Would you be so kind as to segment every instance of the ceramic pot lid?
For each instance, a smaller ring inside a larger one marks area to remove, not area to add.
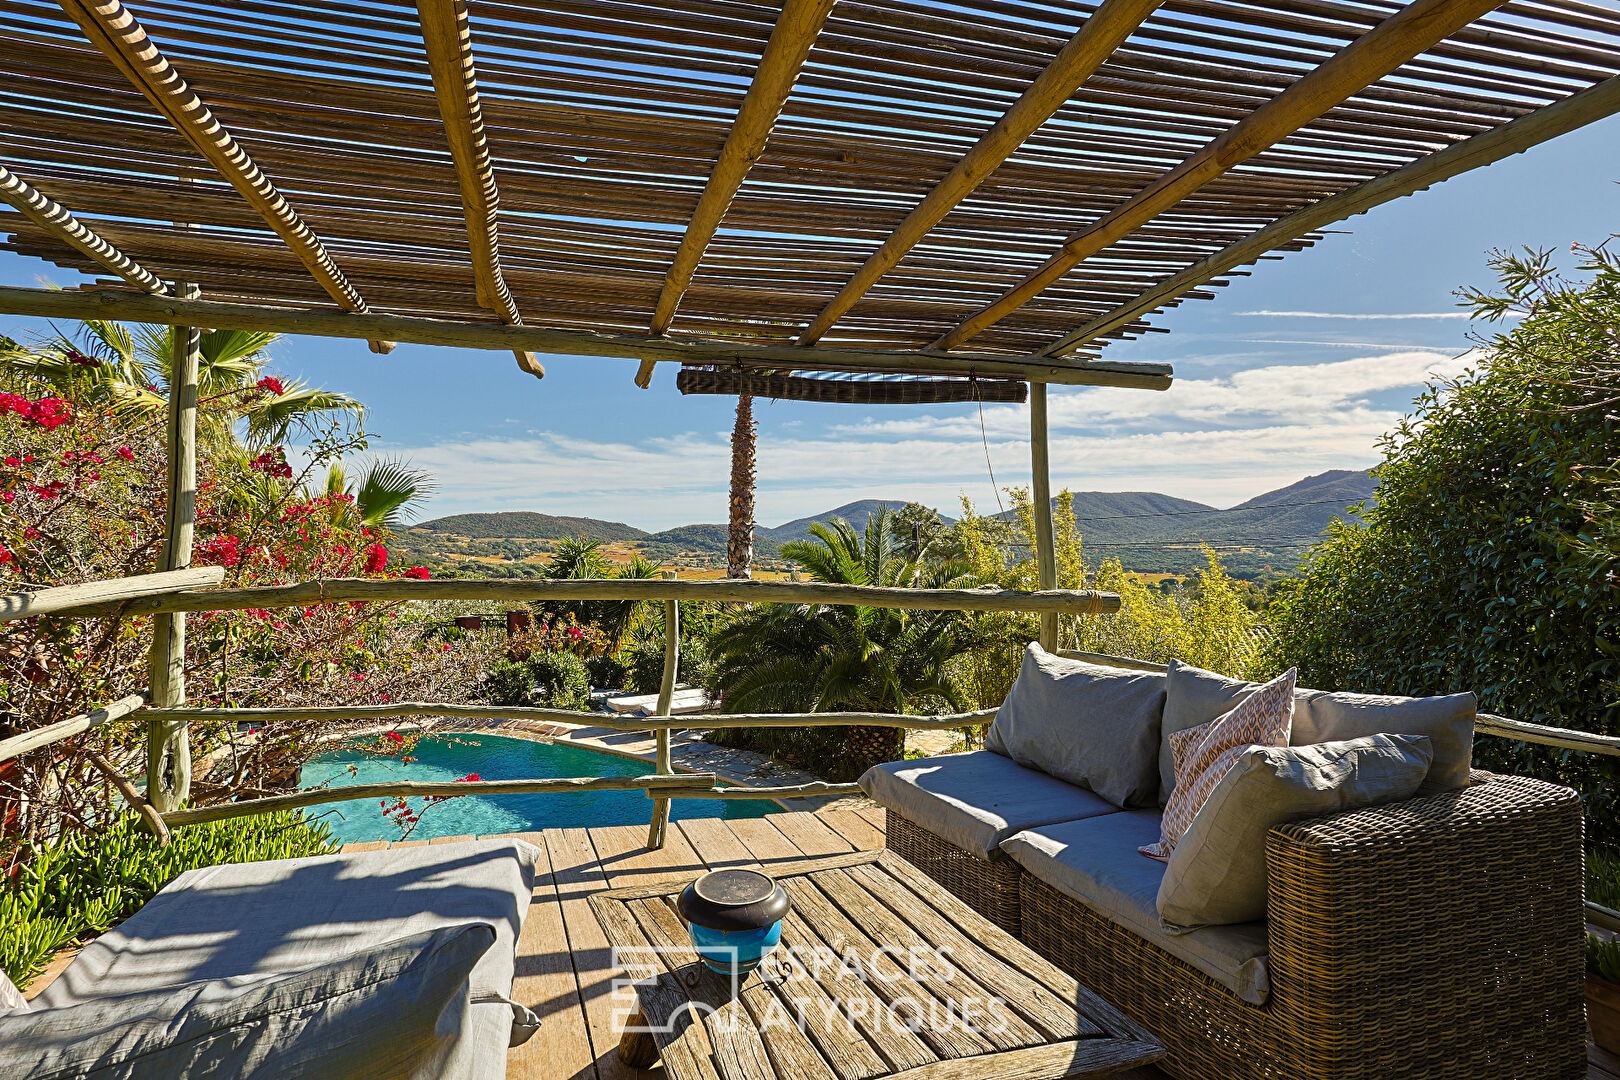
[[[711,929],[726,932],[763,929],[780,920],[789,911],[789,901],[786,893],[777,882],[766,874],[750,870],[728,869],[708,873],[694,881],[680,896],[677,907],[682,917],[691,923]]]

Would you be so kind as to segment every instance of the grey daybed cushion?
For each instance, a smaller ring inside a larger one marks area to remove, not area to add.
[[[1419,795],[1468,787],[1478,699],[1472,693],[1416,698],[1301,689],[1297,691],[1292,744],[1304,744],[1354,739],[1377,733],[1420,735],[1432,740],[1433,760],[1428,774],[1418,789]]]
[[[476,997],[510,994],[517,936],[533,890],[537,849],[520,841],[495,839],[210,867],[184,872],[124,923],[92,942],[34,1002],[34,1008],[56,1008],[199,981],[291,972],[347,954],[362,953],[402,936],[475,921],[491,925],[496,943],[482,954],[470,977]],[[514,1019],[511,1005],[493,1001],[472,1006],[468,1026],[442,1071],[445,1077],[501,1077]]]
[[[947,841],[986,860],[997,853],[1000,841],[1028,827],[1116,812],[1116,808],[1097,795],[1018,764],[1001,755],[984,750],[881,764],[871,768],[858,780],[864,792],[875,801]]]
[[[1271,827],[1291,821],[1411,798],[1429,771],[1432,754],[1430,740],[1421,736],[1395,736],[1379,734],[1352,740],[1291,747],[1255,747],[1242,754],[1209,795],[1168,860],[1157,895],[1156,909],[1167,930],[1252,922],[1266,918],[1268,903],[1266,839]]]
[[[1159,785],[1157,761],[1166,676],[1099,666],[1055,656],[1033,643],[1027,647],[1019,674],[986,737],[985,747],[1024,766],[1092,790],[1114,806],[1130,808],[1149,807],[1155,804]]]
[[[1043,882],[1212,977],[1247,1002],[1264,1005],[1270,995],[1267,926],[1262,922],[1205,928],[1175,935],[1162,928],[1155,902],[1166,865],[1141,854],[1137,848],[1160,839],[1160,815],[1154,811],[1127,811],[1105,816],[1024,830],[1003,842],[1001,849]]]
[[[196,982],[0,1016],[0,1075],[38,1080],[171,1080],[178,1077],[230,1077],[234,1080],[431,1080],[444,1074],[444,1064],[469,1019],[468,980],[470,972],[495,941],[494,929],[485,923],[465,923],[415,934],[299,970]]]
[[[1298,688],[1290,745],[1305,745],[1358,738],[1378,733],[1428,736],[1435,752],[1430,771],[1418,794],[1466,788],[1471,767],[1477,700],[1472,693],[1419,698],[1335,692]],[[1168,741],[1170,734],[1211,721],[1248,697],[1260,685],[1228,677],[1173,660],[1166,677],[1166,693],[1159,754],[1161,806],[1174,788],[1174,772]]]

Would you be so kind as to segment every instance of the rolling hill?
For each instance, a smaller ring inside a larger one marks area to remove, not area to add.
[[[859,531],[864,530],[871,515],[881,507],[896,511],[907,505],[906,500],[890,500],[866,499],[845,504],[819,514],[794,520],[773,528],[755,527],[756,540],[763,537],[778,544],[798,540],[810,540],[809,526],[835,518],[843,518]],[[943,516],[944,522],[951,523],[955,519]]]
[[[585,517],[558,516],[527,511],[458,514],[417,524],[411,527],[436,533],[474,538],[532,539],[568,539],[578,537],[608,541],[635,540],[649,536],[645,531],[626,524]]]

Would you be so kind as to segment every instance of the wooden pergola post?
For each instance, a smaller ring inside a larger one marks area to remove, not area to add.
[[[196,510],[196,421],[200,359],[200,328],[175,326],[173,330],[167,425],[168,477],[166,511],[166,535],[158,566],[159,572],[185,569],[191,561]],[[177,810],[190,794],[191,766],[188,730],[186,722],[160,719],[148,723],[147,798],[160,814]],[[186,628],[184,612],[172,612],[153,615],[154,636],[149,659],[149,681],[153,706],[176,707],[185,703],[184,667]],[[189,300],[201,294],[196,284],[175,283],[175,295]]]
[[[665,601],[665,620],[666,626],[664,668],[655,714],[661,718],[670,715],[678,672],[678,659],[680,628],[679,602],[672,599]],[[653,808],[647,847],[662,848],[666,843],[671,802],[666,798],[655,798]],[[672,775],[670,728],[662,727],[656,732],[656,753],[655,772],[659,775]],[[667,580],[676,578],[676,571],[666,570],[661,576]]]
[[[1055,589],[1057,584],[1051,502],[1048,435],[1047,396],[1045,383],[1031,381],[1030,388],[1031,452],[1032,464],[1032,507],[1035,531],[1037,561],[1040,589],[1045,590]],[[1057,650],[1058,632],[1058,613],[1044,611],[1040,617],[1040,645],[1049,652]]]

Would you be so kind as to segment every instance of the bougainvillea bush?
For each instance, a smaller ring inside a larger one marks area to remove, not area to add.
[[[63,379],[60,368],[83,366],[57,355],[55,365],[0,362],[0,589],[37,588],[152,572],[161,552],[167,468],[162,413],[129,407],[104,378]],[[390,560],[386,529],[367,524],[351,493],[311,482],[341,456],[364,449],[366,438],[351,407],[308,417],[297,470],[283,445],[255,439],[244,417],[290,393],[280,380],[254,372],[200,401],[197,518],[193,564],[224,567],[227,587],[280,585],[311,577],[423,577],[427,571]],[[421,699],[462,700],[472,693],[492,645],[450,630],[432,605],[328,604],[301,607],[194,614],[188,618],[186,677],[189,703],[227,707],[365,704]],[[42,619],[0,625],[0,735],[63,720],[145,687],[150,618]],[[123,722],[0,767],[0,799],[8,859],[44,839],[99,826],[115,802],[106,769],[134,777],[144,773],[145,725]],[[339,731],[327,724],[278,723],[249,732],[223,723],[192,724],[193,802],[203,803],[295,785],[300,765]],[[0,340],[0,353],[25,349]]]

